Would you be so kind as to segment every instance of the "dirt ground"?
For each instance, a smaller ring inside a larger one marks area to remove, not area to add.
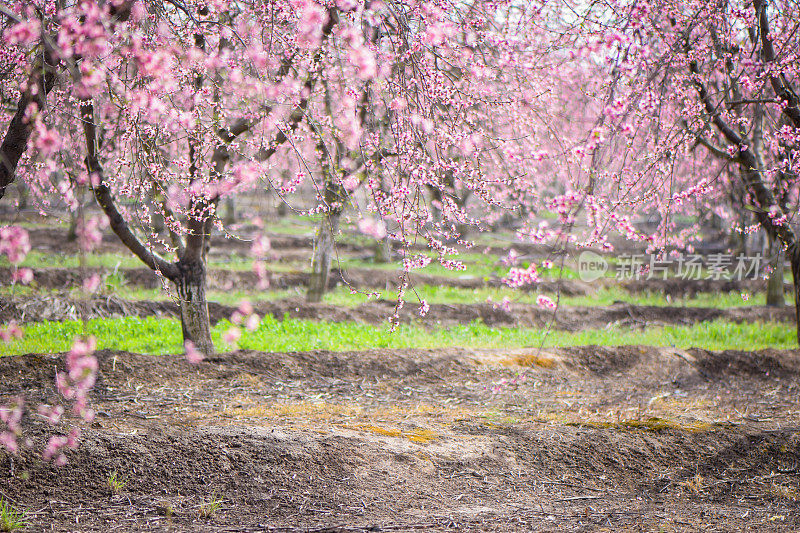
[[[218,355],[194,367],[179,356],[152,357],[112,351],[100,352],[101,372],[91,403],[98,417],[84,428],[82,443],[62,469],[42,463],[38,453],[51,430],[31,416],[25,429],[34,445],[14,457],[0,453],[0,494],[28,512],[33,531],[668,531],[796,531],[800,526],[799,351],[715,352],[634,347],[614,348],[583,347],[535,351],[416,350],[352,352],[261,353],[240,351]],[[24,390],[30,405],[55,399],[53,380],[59,356],[30,355],[0,358],[0,399]],[[125,484],[115,492],[107,481],[113,471]]]
[[[467,304],[431,304],[429,312],[424,319],[419,316],[417,306],[408,303],[400,310],[398,316],[401,323],[415,323],[432,329],[479,321],[489,326],[502,327],[549,327],[560,330],[573,331],[596,328],[619,327],[642,328],[669,325],[686,325],[715,320],[726,320],[734,322],[773,321],[794,321],[794,308],[755,306],[723,309],[698,307],[644,306],[619,302],[610,306],[567,306],[559,308],[555,313],[530,304],[514,303],[506,310],[489,303]],[[66,292],[13,298],[0,298],[0,322],[16,321],[22,323],[50,320],[57,321],[132,316],[178,316],[178,305],[172,301],[127,300],[111,296],[98,296],[87,298],[75,298]],[[279,319],[285,316],[294,318],[340,322],[359,322],[379,325],[386,324],[396,305],[395,300],[371,300],[354,307],[345,307],[322,303],[311,304],[298,297],[254,303],[254,309],[260,316],[271,315]],[[208,306],[212,324],[231,317],[236,308],[212,302]]]

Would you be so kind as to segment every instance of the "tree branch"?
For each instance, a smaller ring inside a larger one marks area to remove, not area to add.
[[[83,124],[87,154],[85,162],[96,200],[108,218],[111,228],[125,246],[150,268],[155,271],[159,271],[169,279],[176,277],[178,273],[176,267],[148,249],[142,243],[133,233],[116,206],[110,189],[105,182],[103,170],[99,160],[98,149],[97,128],[94,116],[94,107],[90,100],[82,101],[80,108],[81,120]]]
[[[52,90],[56,80],[56,68],[60,62],[57,56],[43,38],[42,51],[38,56],[26,84],[26,88],[19,99],[16,112],[9,124],[8,128],[0,149],[0,199],[4,196],[6,189],[15,179],[16,171],[19,161],[26,150],[33,130],[33,121],[26,115],[31,104],[35,104],[40,112],[44,110],[48,93]]]
[[[800,127],[800,99],[783,73],[781,72],[777,76],[770,74],[770,81],[774,91],[778,97],[786,102],[783,112],[792,122],[796,127]],[[760,35],[762,44],[762,57],[765,62],[774,64],[776,61],[776,55],[773,43],[770,37],[769,20],[767,13],[768,1],[764,0],[753,0],[753,6],[758,18]]]
[[[776,236],[794,253],[798,245],[795,233],[787,223],[775,224],[774,217],[783,219],[785,214],[771,191],[764,183],[761,176],[762,169],[757,157],[751,146],[746,146],[745,140],[725,122],[710,97],[705,87],[699,78],[699,69],[696,61],[692,61],[689,68],[694,75],[694,84],[707,113],[711,116],[712,122],[729,143],[737,147],[737,153],[736,160],[740,163],[742,171],[742,177],[748,190],[757,203],[759,208],[755,213],[762,226],[771,236]]]

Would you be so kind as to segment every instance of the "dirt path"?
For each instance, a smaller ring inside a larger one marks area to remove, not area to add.
[[[309,531],[489,531],[686,531],[713,530],[794,531],[800,526],[797,498],[800,469],[799,397],[800,354],[796,351],[729,352],[679,351],[642,347],[608,348],[583,347],[535,353],[456,350],[275,354],[235,351],[192,366],[177,356],[152,357],[107,351],[100,353],[101,375],[91,403],[99,414],[62,470],[41,463],[32,449],[14,458],[0,454],[0,494],[28,510],[36,531]],[[25,390],[30,402],[53,399],[54,356],[32,356],[0,358],[0,398]],[[49,430],[35,421],[26,428],[39,447]],[[127,484],[115,495],[106,481],[114,470]],[[492,392],[493,384],[515,378],[523,370],[526,379]],[[212,500],[221,504],[211,517],[199,517]]]
[[[417,306],[409,303],[401,309],[398,316],[402,323],[416,323],[429,328],[438,328],[469,324],[476,321],[495,327],[550,327],[561,330],[573,331],[614,326],[640,328],[668,325],[686,325],[715,320],[726,320],[734,322],[773,321],[794,321],[794,309],[787,307],[781,308],[754,306],[724,309],[695,307],[643,306],[621,303],[608,306],[582,307],[563,306],[555,313],[530,304],[514,303],[506,310],[489,303],[476,304],[431,304],[429,312],[423,320],[419,315]],[[131,301],[109,296],[78,299],[62,294],[46,294],[33,297],[0,299],[0,322],[34,322],[46,320],[72,320],[132,316],[178,316],[178,307],[173,301]],[[336,322],[358,322],[384,325],[396,306],[394,300],[373,300],[354,307],[348,307],[329,304],[311,304],[297,298],[257,302],[253,306],[260,316],[271,315],[279,319],[285,317]],[[208,309],[213,323],[230,318],[236,308],[211,302]]]

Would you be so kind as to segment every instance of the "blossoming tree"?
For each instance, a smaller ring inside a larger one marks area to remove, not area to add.
[[[459,268],[445,242],[457,223],[477,223],[446,191],[455,186],[471,191],[489,205],[498,205],[499,191],[522,184],[509,170],[485,166],[488,152],[503,152],[514,119],[523,109],[518,102],[534,99],[545,76],[533,60],[529,33],[512,2],[384,2],[287,0],[283,1],[143,2],[80,0],[43,6],[22,2],[3,7],[8,24],[4,36],[11,73],[3,89],[18,96],[18,110],[8,123],[3,184],[21,174],[43,203],[54,192],[75,206],[75,188],[90,187],[112,230],[132,253],[175,285],[185,339],[205,354],[213,351],[205,293],[205,261],[219,201],[283,176],[282,168],[297,169],[285,180],[273,184],[283,195],[293,194],[304,180],[312,180],[319,191],[317,213],[336,215],[345,194],[357,181],[365,189],[376,224],[389,220],[405,250],[405,270],[421,267],[430,259],[410,253],[413,235],[422,235],[447,267]],[[438,209],[443,214],[433,222],[425,190],[442,189]],[[153,230],[152,205],[155,201],[168,238]],[[328,270],[330,253],[317,261]]]

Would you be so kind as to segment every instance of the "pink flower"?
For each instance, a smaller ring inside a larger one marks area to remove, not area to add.
[[[410,272],[411,270],[420,269],[425,267],[431,262],[431,258],[427,256],[420,254],[419,254],[403,260],[403,266],[405,271]]]
[[[14,282],[18,282],[24,285],[30,284],[33,280],[34,277],[33,272],[30,268],[22,268],[15,270],[12,275],[12,279]]]
[[[235,344],[241,337],[241,330],[236,327],[232,327],[227,330],[223,336],[224,341],[229,344]]]
[[[354,10],[362,3],[358,0],[336,0],[336,4],[339,9],[346,12]]]
[[[419,316],[423,317],[426,316],[430,309],[430,307],[427,301],[423,299],[419,308]]]
[[[540,279],[535,264],[531,263],[528,268],[524,269],[516,268],[511,268],[507,276],[502,279],[501,281],[510,287],[517,288],[527,285],[540,282]]]
[[[100,230],[108,224],[108,219],[103,216],[92,216],[78,225],[77,232],[81,249],[87,252],[92,250],[98,246],[102,241],[102,233]]]
[[[188,361],[193,364],[197,364],[204,360],[204,355],[197,349],[192,341],[187,340],[184,345],[185,351],[185,356]]]
[[[35,128],[36,136],[34,143],[35,148],[39,151],[41,156],[47,156],[60,149],[62,145],[61,137],[55,129],[48,129],[41,121],[37,120]]]
[[[299,23],[297,27],[297,34],[296,41],[299,46],[305,48],[314,48],[320,44],[322,35],[322,27],[327,21],[327,13],[322,7],[315,3],[308,1],[299,14]]]
[[[84,290],[90,293],[94,292],[100,285],[101,281],[100,275],[96,273],[84,280],[83,285]]]
[[[362,44],[359,45],[352,48],[350,54],[350,62],[357,68],[359,77],[365,80],[373,78],[377,76],[377,63],[374,53],[367,48]]]
[[[507,266],[511,266],[516,264],[519,257],[518,253],[515,249],[511,248],[506,256],[500,260],[503,264]]]
[[[504,297],[501,302],[493,305],[494,310],[495,309],[500,309],[504,311],[509,312],[511,311],[511,302],[509,298],[508,297]]]
[[[254,311],[252,304],[248,300],[243,300],[239,303],[238,310],[242,315],[246,316],[251,315]]]
[[[261,320],[258,314],[253,313],[246,319],[245,326],[248,331],[253,331],[257,330],[261,322]]]
[[[0,341],[7,342],[13,338],[22,338],[23,332],[16,322],[12,321],[4,328],[0,330]]]
[[[18,446],[16,436],[14,433],[8,431],[0,432],[0,445],[4,446],[7,449],[12,453],[16,453],[18,450]]]
[[[62,416],[64,412],[64,408],[59,405],[51,407],[44,405],[40,405],[37,410],[39,414],[45,418],[51,425],[56,425],[60,421]]]
[[[0,254],[5,254],[13,265],[21,262],[31,249],[28,232],[22,228],[17,226],[7,226],[0,229]]]
[[[32,19],[27,21],[23,21],[13,26],[6,31],[4,35],[4,39],[8,45],[22,44],[23,45],[31,43],[39,37],[41,28],[40,22],[36,19]]]
[[[382,239],[387,235],[385,223],[381,220],[372,218],[364,218],[358,221],[358,229],[363,233],[378,239]]]
[[[554,309],[558,306],[553,300],[548,297],[543,295],[539,295],[536,300],[537,304],[540,308],[547,309]]]

